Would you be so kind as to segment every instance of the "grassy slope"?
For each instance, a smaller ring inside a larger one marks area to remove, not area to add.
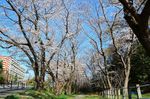
[[[32,90],[28,90],[28,91],[17,93],[11,96],[9,97],[11,98],[5,98],[8,99],[107,99],[96,95],[64,95],[56,96],[53,94],[47,91],[40,91],[42,92]],[[141,95],[144,97],[142,98],[150,98],[150,93],[148,94]],[[136,98],[136,95],[132,95],[132,98]]]

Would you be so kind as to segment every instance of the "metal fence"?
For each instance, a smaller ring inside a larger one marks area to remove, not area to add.
[[[109,99],[150,99],[150,84],[146,84],[142,85],[136,84],[135,86],[131,86],[127,88],[115,88],[104,90],[101,94],[108,98]],[[128,90],[128,95],[127,96],[124,94],[124,90]]]

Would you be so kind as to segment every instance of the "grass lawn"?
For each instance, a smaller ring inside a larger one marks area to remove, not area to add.
[[[79,95],[62,95],[56,96],[53,94],[47,91],[40,91],[30,90],[26,90],[28,91],[17,93],[16,93],[13,95],[11,95],[4,99],[106,99],[108,98],[104,98],[97,95],[81,95],[83,94]],[[146,94],[143,94],[142,97],[145,98],[150,98],[150,93]],[[137,98],[136,94],[132,94],[132,98],[135,99]]]
[[[150,93],[146,93],[148,94],[143,94],[142,97],[145,98],[150,98]]]
[[[100,98],[100,96],[84,95],[62,95],[55,97],[38,97],[36,98],[36,97],[21,95],[12,95],[4,99],[104,99],[105,98]]]
[[[8,96],[4,99],[104,99],[99,97],[101,96],[96,95],[62,95],[56,96],[53,94],[47,91],[39,91],[31,90],[27,90],[23,92],[21,92],[11,93],[13,94]]]
[[[100,98],[100,96],[96,95],[66,95],[68,96],[64,95],[60,95],[62,96],[58,96],[58,99],[103,99],[105,98]]]
[[[150,93],[145,93],[147,94],[142,94],[142,98],[149,98],[150,99]],[[134,93],[132,96],[133,99],[136,99],[137,97],[136,93],[135,95]]]

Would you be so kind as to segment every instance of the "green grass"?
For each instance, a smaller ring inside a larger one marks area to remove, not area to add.
[[[75,95],[60,95],[55,98],[57,99],[74,99]]]
[[[101,96],[92,95],[88,95],[90,96],[85,96],[84,99],[103,99],[99,97]]]
[[[142,98],[150,98],[150,93],[145,93],[147,94],[142,94]],[[137,97],[136,93],[135,95],[134,93],[132,96],[133,99],[135,98],[136,99]]]
[[[17,93],[6,97],[5,99],[106,99],[108,98],[101,97],[97,95],[62,95],[56,96],[53,94],[47,91],[42,91],[28,90],[28,91]],[[148,94],[142,94],[142,97],[145,98],[150,98],[150,93],[146,93]],[[132,94],[132,98],[135,99],[137,98],[136,94]]]
[[[6,99],[34,99],[34,98],[30,96],[26,96],[18,95],[14,94],[16,95],[10,95],[5,98]]]
[[[56,99],[56,96],[47,91],[38,91],[32,90],[28,90],[24,92],[20,92],[6,97],[5,99],[52,99]],[[9,97],[10,97],[11,98],[9,98]]]
[[[150,93],[146,93],[148,94],[143,94],[142,97],[145,98],[150,98]]]
[[[98,97],[100,96],[95,95],[61,95],[56,98],[57,99],[105,99],[103,98]]]
[[[24,92],[20,92],[6,97],[5,99],[106,99],[108,98],[101,97],[97,95],[62,95],[56,96],[50,92],[48,91],[38,91],[32,90],[28,90]],[[146,93],[148,94],[142,94],[142,97],[145,98],[150,98],[150,93]],[[132,98],[135,99],[138,97],[134,94],[132,94]]]
[[[108,98],[103,98],[99,96],[94,96],[88,95],[90,96],[86,95],[80,98],[78,98],[78,95],[71,95],[73,96],[69,95],[70,96],[66,95],[62,95],[53,97],[47,97],[43,96],[45,97],[41,96],[32,96],[18,95],[12,95],[8,96],[4,99],[106,99]]]
[[[42,92],[37,91],[29,90],[31,91],[22,92],[17,94],[11,95],[6,97],[5,99],[105,99],[103,98],[99,98],[99,96],[95,95],[62,95],[56,96],[48,92],[44,92],[40,91]]]

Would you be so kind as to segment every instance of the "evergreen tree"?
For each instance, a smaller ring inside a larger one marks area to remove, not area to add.
[[[132,58],[131,63],[132,65],[130,77],[130,83],[134,84],[138,83],[141,84],[145,83],[150,82],[150,58],[146,53],[146,52],[142,46],[143,45],[137,44],[133,45],[137,47],[134,54],[133,53],[131,60]]]

